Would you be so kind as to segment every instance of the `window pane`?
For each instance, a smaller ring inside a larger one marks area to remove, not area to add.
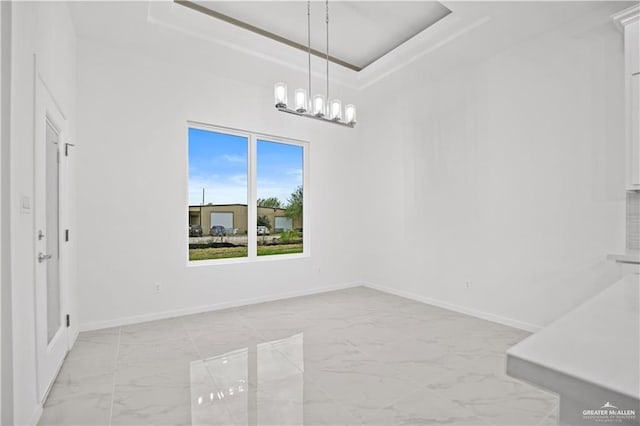
[[[248,222],[247,197],[248,155],[248,138],[241,136],[231,135],[212,131],[189,128],[189,260],[200,260],[243,257],[247,257],[247,226]]]
[[[258,256],[269,255],[299,253],[303,252],[303,147],[289,144],[257,140],[257,227],[258,241],[257,252]]]

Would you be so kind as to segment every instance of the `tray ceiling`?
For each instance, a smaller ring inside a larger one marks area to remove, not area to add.
[[[376,1],[329,2],[329,53],[333,62],[356,71],[363,69],[451,13],[450,9],[435,1],[398,1],[393,3]],[[221,20],[270,38],[294,48],[306,50],[307,42],[307,3],[303,1],[194,1],[175,0],[180,4],[206,14],[217,20]],[[311,47],[317,56],[324,57],[326,46],[325,15],[325,1],[311,1]]]

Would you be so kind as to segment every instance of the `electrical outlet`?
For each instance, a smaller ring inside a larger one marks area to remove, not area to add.
[[[161,283],[159,282],[155,282],[154,285],[154,289],[156,294],[162,293],[161,292]]]
[[[466,282],[465,280],[465,288],[467,289],[471,289],[471,281],[467,280]]]

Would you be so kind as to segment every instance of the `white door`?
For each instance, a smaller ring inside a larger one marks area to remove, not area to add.
[[[61,278],[61,232],[60,227],[61,159],[65,121],[63,116],[44,84],[37,78],[36,85],[35,140],[34,152],[35,158],[35,235],[36,321],[38,389],[39,397],[43,401],[61,366],[67,351],[67,333],[63,285]]]
[[[211,212],[211,226],[223,226],[227,230],[234,228],[233,217],[233,212]]]

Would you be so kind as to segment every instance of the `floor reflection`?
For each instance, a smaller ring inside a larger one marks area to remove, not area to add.
[[[48,397],[40,425],[190,425],[272,424],[277,425],[383,425],[398,424],[533,425],[550,424],[556,420],[557,397],[505,376],[505,351],[528,333],[364,288],[353,288],[324,294],[266,303],[239,309],[203,313],[104,330],[81,333]]]
[[[303,344],[303,332],[284,339],[261,343],[206,359],[192,362],[190,367],[192,423],[196,425],[225,424],[303,424],[304,367]]]

